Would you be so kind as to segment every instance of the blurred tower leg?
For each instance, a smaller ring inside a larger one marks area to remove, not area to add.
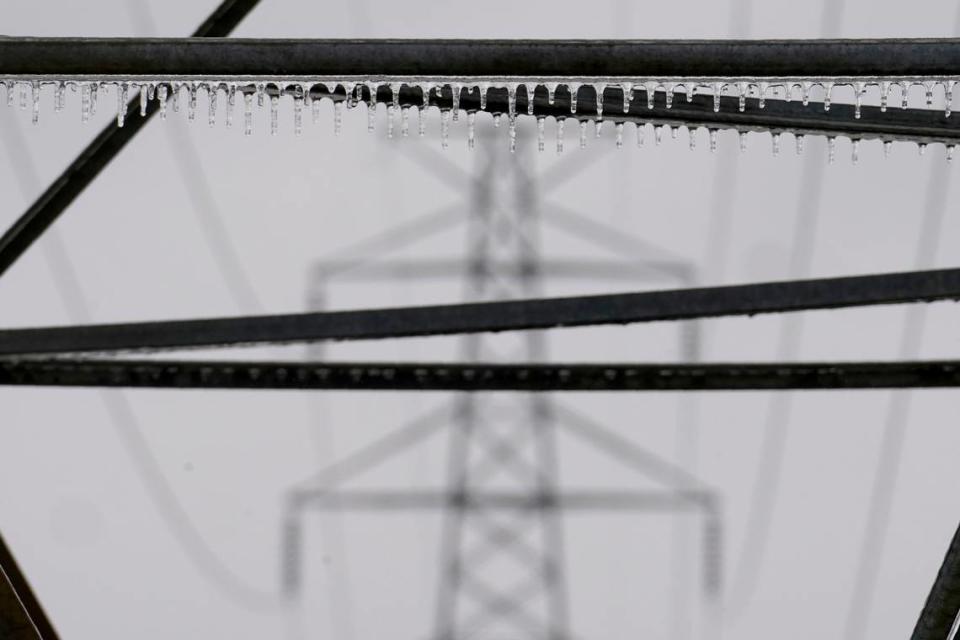
[[[530,394],[491,394],[461,396],[450,439],[448,480],[450,500],[441,541],[441,571],[436,613],[435,640],[457,640],[512,637],[540,640],[557,640],[568,637],[568,624],[561,515],[556,507],[557,467],[555,432],[549,398]],[[510,153],[499,144],[480,145],[476,178],[470,200],[467,298],[477,300],[535,297],[542,294],[539,269],[538,202],[530,167],[521,153]],[[532,332],[519,336],[474,335],[462,339],[463,360],[545,361],[546,347],[543,333]],[[530,498],[521,506],[495,507],[482,499],[493,490]]]

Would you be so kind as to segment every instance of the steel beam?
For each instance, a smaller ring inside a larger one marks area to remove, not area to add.
[[[207,389],[418,391],[513,391],[536,392],[567,391],[707,391],[939,388],[960,386],[960,361],[683,364],[466,364],[427,363],[186,361],[67,359],[0,361],[0,385],[35,386]]]
[[[0,357],[36,354],[152,350],[250,344],[335,340],[358,340],[648,322],[918,302],[960,299],[960,268],[872,275],[632,293],[431,306],[208,319],[1,330],[0,335]]]

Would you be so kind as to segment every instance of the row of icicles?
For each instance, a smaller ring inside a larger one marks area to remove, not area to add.
[[[261,108],[269,101],[271,134],[279,131],[279,100],[282,93],[291,93],[294,105],[294,133],[302,134],[304,108],[311,110],[314,124],[319,122],[321,99],[313,96],[311,90],[319,84],[324,86],[329,98],[341,87],[345,93],[334,100],[334,132],[339,135],[342,128],[343,108],[351,109],[361,104],[364,87],[368,96],[375,97],[380,86],[388,86],[392,99],[387,105],[387,136],[394,137],[396,111],[400,111],[400,134],[406,138],[410,132],[409,106],[400,104],[400,87],[413,86],[421,92],[423,102],[418,108],[418,135],[426,134],[425,112],[430,108],[430,98],[446,89],[450,91],[452,108],[441,110],[441,144],[448,147],[450,122],[459,120],[462,93],[479,94],[480,111],[486,110],[489,88],[507,90],[510,150],[516,149],[516,121],[518,89],[524,88],[528,114],[534,115],[534,93],[541,87],[546,90],[548,103],[553,105],[556,90],[564,85],[570,92],[570,113],[577,114],[579,91],[582,86],[592,86],[594,94],[596,114],[591,114],[596,137],[600,137],[603,121],[604,97],[608,89],[619,89],[623,98],[623,112],[627,114],[639,88],[645,92],[647,109],[653,109],[655,90],[665,90],[665,108],[672,108],[675,92],[682,91],[688,102],[697,92],[712,91],[715,112],[719,112],[723,93],[732,89],[739,100],[739,111],[745,111],[747,97],[757,97],[759,108],[764,109],[766,97],[791,101],[799,90],[802,104],[807,105],[814,86],[823,89],[823,109],[829,112],[833,88],[840,86],[853,86],[855,99],[854,118],[860,118],[862,100],[870,87],[880,88],[880,110],[886,111],[892,88],[900,88],[900,108],[908,108],[910,89],[916,85],[923,86],[926,105],[932,108],[935,88],[941,89],[945,118],[951,115],[955,81],[888,81],[876,80],[857,82],[739,82],[695,83],[673,82],[593,84],[567,83],[481,83],[474,85],[451,83],[405,83],[347,82],[303,83],[269,82],[257,83],[226,81],[216,82],[144,82],[42,81],[0,80],[0,86],[6,87],[6,105],[25,109],[32,103],[34,124],[39,123],[41,91],[44,85],[54,85],[54,110],[60,113],[65,107],[67,89],[81,92],[81,120],[86,123],[96,112],[99,92],[111,87],[116,93],[118,126],[124,126],[129,96],[138,91],[140,115],[145,115],[150,101],[157,99],[161,120],[166,118],[168,100],[174,112],[181,111],[182,94],[186,89],[188,120],[195,121],[198,108],[198,94],[202,92],[207,96],[207,118],[210,126],[216,125],[220,93],[226,96],[226,126],[231,127],[238,93],[243,102],[244,134],[252,135],[254,102]],[[656,144],[661,144],[664,130],[676,139],[679,127],[665,124],[653,127]],[[467,145],[474,149],[476,111],[467,112]],[[565,118],[556,117],[556,150],[563,152]],[[545,115],[537,119],[538,150],[545,150]],[[580,148],[587,146],[589,120],[578,119]],[[376,102],[371,98],[368,102],[368,132],[375,130]],[[615,122],[616,144],[620,149],[624,143],[624,122]],[[779,155],[781,147],[781,132],[771,131],[773,154]],[[639,121],[635,127],[638,147],[644,144],[646,125]],[[828,160],[834,162],[836,155],[836,137],[828,135]],[[708,127],[710,151],[717,150],[718,129]],[[688,126],[690,149],[696,148],[696,133],[701,127]],[[797,154],[804,152],[804,134],[796,133],[795,139]],[[852,140],[852,161],[858,162],[860,139]],[[739,130],[740,150],[746,150],[748,131]],[[945,142],[947,159],[952,160],[956,146]],[[893,141],[884,140],[884,155],[889,155]],[[494,125],[500,127],[501,113],[492,113]],[[918,141],[919,153],[923,154],[928,144]]]

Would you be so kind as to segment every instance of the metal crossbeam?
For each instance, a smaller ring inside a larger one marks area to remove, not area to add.
[[[960,268],[847,277],[633,293],[432,306],[210,319],[1,330],[0,335],[0,356],[128,350],[152,350],[263,343],[283,343],[330,340],[357,340],[663,321],[942,300],[960,299]]]
[[[0,41],[0,75],[185,76],[370,76],[374,77],[423,76],[473,77],[634,77],[689,76],[693,77],[770,76],[846,77],[869,76],[949,76],[960,71],[960,41],[952,39],[904,40],[730,40],[726,41],[578,40],[317,40],[244,39],[214,42],[188,38],[146,39],[122,38],[11,38]]]
[[[525,364],[370,363],[198,361],[32,359],[0,362],[0,385],[34,386],[294,390],[318,389],[420,391],[680,391],[940,388],[960,386],[960,361],[771,363],[727,364]]]

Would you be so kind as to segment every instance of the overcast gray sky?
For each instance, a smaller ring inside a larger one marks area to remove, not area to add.
[[[433,619],[438,518],[402,514],[348,516],[339,522],[310,517],[305,530],[304,591],[299,608],[271,606],[277,592],[283,491],[331,461],[451,398],[443,394],[280,393],[0,389],[0,527],[64,638],[426,638]],[[695,585],[700,546],[694,536],[680,566],[670,546],[676,523],[667,516],[581,515],[566,517],[572,627],[581,638],[692,638],[721,630],[729,638],[907,637],[960,515],[960,495],[955,490],[956,392],[923,391],[898,395],[885,392],[798,392],[778,401],[769,393],[569,395],[556,399],[650,450],[689,466],[723,498],[725,587],[722,615],[703,605]],[[298,311],[306,307],[313,261],[390,226],[449,205],[449,216],[462,216],[468,183],[455,174],[432,171],[438,153],[468,175],[484,152],[466,150],[464,122],[454,123],[450,148],[441,152],[438,137],[386,141],[383,111],[376,134],[367,134],[365,107],[345,114],[342,136],[334,137],[331,104],[323,103],[320,124],[293,136],[291,104],[282,104],[280,135],[270,137],[266,112],[258,114],[255,135],[178,117],[152,122],[0,283],[0,326],[18,326]],[[866,273],[958,264],[960,219],[952,203],[958,167],[945,165],[941,146],[919,156],[913,145],[897,144],[886,161],[879,142],[863,142],[859,165],[849,163],[850,141],[840,140],[838,162],[828,167],[824,140],[807,139],[805,157],[794,156],[790,139],[775,160],[768,135],[754,135],[741,156],[734,133],[721,133],[718,153],[709,154],[705,136],[692,153],[685,138],[615,151],[611,129],[581,152],[571,126],[564,155],[529,153],[536,176],[581,158],[582,169],[539,191],[544,218],[555,203],[644,239],[699,266],[705,284]],[[947,37],[954,33],[956,6],[944,0],[851,0],[825,18],[820,3],[678,0],[668,3],[444,2],[264,0],[235,34],[250,37],[710,38],[715,37]],[[703,357],[714,360],[935,358],[960,356],[957,305],[942,302],[911,318],[903,307],[809,313],[787,322],[781,317],[709,321]],[[48,95],[37,127],[26,111],[0,109],[0,222],[6,227],[113,115],[114,98],[106,96],[94,122],[80,125],[79,94],[70,94],[66,111],[55,115]],[[186,36],[214,6],[214,2],[123,0],[4,0],[0,5],[0,31],[7,35]],[[884,429],[892,410],[905,425],[885,547],[877,557],[873,607],[848,621]],[[552,331],[549,351],[556,360],[677,360],[677,328],[656,325]],[[337,309],[460,300],[460,281],[423,284],[328,283],[327,304]],[[439,486],[444,477],[445,439],[441,436],[363,478],[364,486]],[[563,486],[646,487],[648,482],[570,440],[560,440]],[[780,436],[784,455],[771,460],[780,484],[771,501],[769,539],[753,582],[748,556],[760,547],[745,536],[763,451],[775,451]],[[336,346],[327,353],[340,358],[453,358],[454,339]],[[463,224],[396,252],[405,258],[462,256],[467,248]],[[543,251],[546,256],[618,259],[612,252],[544,225]],[[555,281],[544,284],[548,295],[676,286],[669,281]],[[235,248],[250,286],[241,285],[216,262],[225,237]],[[478,145],[507,145],[506,130],[481,127]],[[300,358],[304,349],[259,349],[249,355]],[[534,128],[522,123],[519,144],[533,144]],[[440,117],[434,110],[428,126],[435,135]],[[907,322],[918,344],[902,340]],[[925,218],[931,239],[920,245]],[[690,590],[678,605],[677,585]]]

